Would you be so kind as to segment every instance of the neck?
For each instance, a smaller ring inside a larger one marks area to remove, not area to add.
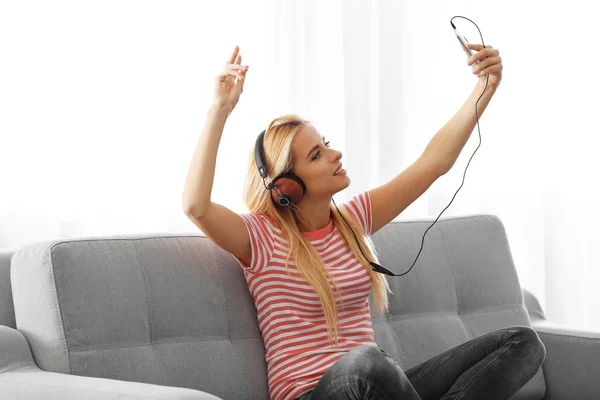
[[[331,200],[330,198],[315,202],[305,201],[301,201],[299,205],[300,211],[302,218],[298,218],[298,224],[301,232],[308,232],[318,230],[326,227],[329,223],[331,219],[331,214],[329,206]]]

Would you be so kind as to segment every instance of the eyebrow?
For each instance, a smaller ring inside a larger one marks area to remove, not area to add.
[[[320,147],[318,146],[320,145],[315,145],[309,152],[306,158],[307,160],[313,152]],[[326,139],[325,138],[325,136],[322,136],[322,140]]]

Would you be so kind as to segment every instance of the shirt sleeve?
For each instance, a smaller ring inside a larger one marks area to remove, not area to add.
[[[272,227],[268,219],[264,215],[250,214],[240,214],[246,226],[250,239],[252,255],[251,256],[250,265],[248,265],[238,257],[234,256],[242,268],[249,272],[256,273],[260,273],[264,267],[268,264],[274,249],[274,235]]]
[[[372,216],[371,201],[369,192],[368,190],[358,194],[351,198],[348,202],[343,204],[350,213],[356,218],[360,225],[362,230],[366,233],[366,235],[370,236],[372,231]]]

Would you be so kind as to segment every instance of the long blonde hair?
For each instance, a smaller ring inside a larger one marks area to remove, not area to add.
[[[244,202],[252,214],[265,214],[275,221],[286,239],[289,246],[285,265],[289,275],[288,263],[292,254],[298,271],[316,291],[324,311],[330,342],[334,341],[337,348],[340,342],[337,311],[334,293],[329,284],[328,279],[333,283],[336,292],[340,290],[317,252],[308,239],[302,236],[297,219],[298,217],[306,226],[307,222],[301,213],[297,213],[288,207],[276,206],[272,200],[270,191],[264,188],[276,176],[285,171],[293,171],[294,165],[292,142],[296,134],[310,122],[295,114],[288,114],[274,119],[268,126],[263,139],[264,153],[269,174],[264,182],[258,171],[254,155],[254,147],[250,151],[246,178],[244,188]],[[340,215],[334,205],[330,204],[330,214],[337,229],[354,254],[367,270],[372,280],[376,312],[388,312],[388,292],[391,293],[388,283],[383,275],[372,270],[372,267],[359,250],[354,236]],[[374,251],[370,249],[375,247],[371,239],[362,232],[358,221],[342,206],[339,210],[354,231],[362,249],[367,257],[374,262],[379,262]]]

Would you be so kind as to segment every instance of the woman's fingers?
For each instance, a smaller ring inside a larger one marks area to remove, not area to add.
[[[219,80],[222,82],[226,82],[229,78],[233,79],[237,77],[240,78],[240,75],[235,73],[234,71],[228,71],[223,73],[219,76]]]
[[[225,82],[229,79],[227,78],[232,78],[232,79],[236,77],[244,79],[243,78],[243,76],[237,71],[231,68],[226,68],[222,73],[218,75],[218,80],[221,82]]]
[[[243,72],[247,71],[248,67],[249,66],[243,66],[239,64],[233,63],[235,64],[230,64],[226,66],[226,69],[230,69],[238,71]]]
[[[481,70],[491,65],[501,63],[501,57],[489,57],[482,61],[481,60],[479,64],[474,64],[473,69],[474,72]]]
[[[234,50],[230,57],[226,63],[226,65],[228,65],[234,63],[239,52],[239,46],[235,46]]]
[[[230,68],[230,72],[231,70],[235,75],[236,76],[241,79],[244,79],[243,75],[237,70],[233,68]]]
[[[241,68],[239,67],[233,67],[232,69],[238,73],[239,75],[244,76],[247,71],[248,68],[243,66]]]
[[[237,70],[243,71],[247,69],[249,67],[247,66],[243,66],[239,64],[235,63],[231,63],[233,64],[228,64],[224,67],[227,69],[227,68],[231,68]]]
[[[226,63],[223,72],[219,76],[219,80],[222,82],[226,82],[229,77],[236,77],[243,81],[246,71],[247,73],[248,66],[241,66],[242,57],[239,53],[239,46],[235,46],[234,50]]]

